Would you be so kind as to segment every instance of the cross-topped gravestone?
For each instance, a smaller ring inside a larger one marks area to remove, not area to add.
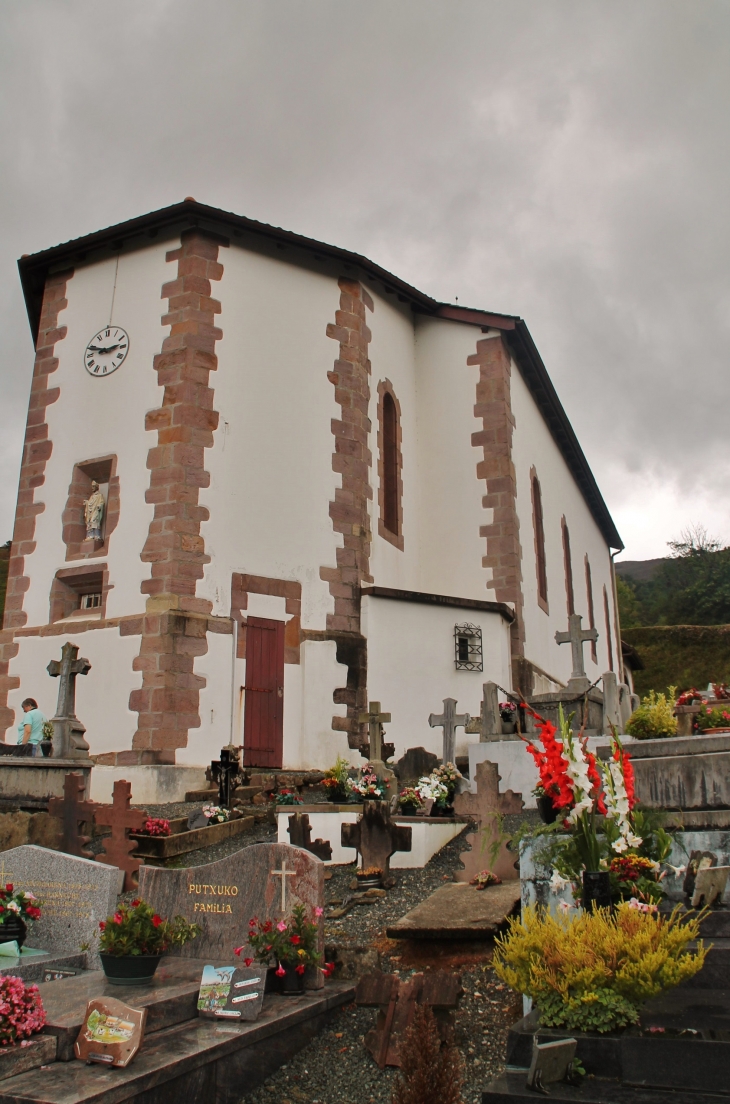
[[[369,734],[368,755],[370,764],[377,777],[384,785],[386,798],[389,799],[397,793],[397,782],[394,772],[386,765],[384,757],[392,755],[394,750],[393,745],[387,745],[383,743],[383,725],[391,722],[391,714],[382,712],[380,702],[369,702],[369,712],[359,714],[359,723],[368,724]]]
[[[476,768],[476,792],[465,792],[457,795],[453,802],[456,815],[468,817],[477,822],[477,833],[466,835],[466,841],[472,849],[459,855],[465,869],[455,872],[454,881],[468,882],[483,870],[488,869],[504,881],[519,878],[515,866],[517,855],[507,849],[508,838],[502,831],[501,822],[503,816],[522,812],[524,805],[521,794],[509,790],[502,794],[499,789],[500,776],[496,764],[483,760]]]
[[[391,819],[388,803],[368,800],[364,804],[363,812],[355,824],[341,824],[341,846],[355,848],[361,857],[362,869],[380,869],[385,876],[389,869],[389,857],[397,851],[410,852],[412,843],[412,827],[396,825]]]
[[[598,632],[595,628],[582,629],[582,616],[576,613],[569,615],[569,628],[567,632],[556,631],[554,640],[559,644],[570,643],[572,652],[572,674],[568,684],[569,689],[578,691],[587,690],[590,686],[590,681],[586,676],[583,655],[583,645],[587,642],[595,642],[598,638]]]
[[[430,714],[428,724],[432,727],[443,727],[443,763],[455,763],[456,728],[468,725],[470,718],[469,713],[460,715],[456,713],[457,700],[451,698],[443,699],[443,713],[440,715]]]
[[[75,715],[75,684],[77,675],[86,675],[91,668],[90,662],[84,658],[78,658],[79,647],[67,641],[63,646],[61,652],[61,660],[52,660],[46,668],[50,676],[59,678],[59,690],[56,714],[51,720],[54,729],[53,744],[53,758],[72,758],[88,759],[89,746],[84,738],[85,727]]]
[[[294,905],[303,904],[307,910],[307,918],[319,925],[319,951],[324,950],[324,930],[322,918],[316,916],[315,909],[324,907],[324,863],[308,851],[280,843],[251,845],[210,864],[179,870],[143,866],[140,871],[138,892],[160,915],[172,917],[179,914],[202,927],[202,934],[182,948],[169,951],[187,958],[199,958],[222,965],[238,965],[232,949],[246,943],[250,919],[279,921],[290,919]],[[321,977],[308,976],[307,985],[320,988]],[[241,952],[241,960],[250,952]]]
[[[311,827],[308,813],[295,813],[288,818],[288,827],[287,831],[290,838],[291,845],[305,849],[316,855],[325,862],[332,859],[332,847],[330,842],[322,839],[311,841]]]
[[[244,775],[240,763],[240,749],[234,745],[228,745],[220,750],[220,760],[211,762],[211,780],[218,784],[218,804],[228,809],[232,807],[233,795],[237,784],[243,780]]]
[[[131,809],[131,784],[124,780],[117,780],[114,784],[112,806],[98,806],[94,817],[96,825],[106,825],[112,827],[111,837],[104,840],[104,849],[98,856],[98,861],[117,867],[125,871],[124,892],[136,889],[137,885],[136,876],[143,861],[134,857],[133,853],[138,847],[137,841],[128,839],[130,830],[139,830],[147,820],[148,814],[142,810]]]
[[[501,715],[499,709],[499,689],[496,683],[486,681],[483,685],[483,692],[479,716],[471,718],[465,727],[465,733],[470,734],[478,734],[481,742],[497,739],[501,739],[502,731]]]
[[[99,806],[96,802],[84,800],[84,794],[86,783],[82,774],[67,773],[64,780],[64,798],[53,797],[49,800],[48,813],[61,821],[62,835],[60,851],[86,859],[94,859],[93,854],[84,848],[90,841],[90,836],[80,834],[79,827],[80,822],[92,822],[95,813]]]
[[[396,974],[385,974],[378,972],[359,979],[355,995],[355,1003],[359,1006],[380,1006],[375,1027],[368,1032],[363,1040],[381,1070],[387,1065],[398,1067],[402,1065],[399,1046],[405,1032],[412,1023],[416,1004],[429,1005],[434,1011],[438,1030],[442,1040],[450,1039],[453,1031],[454,1010],[463,991],[459,975],[443,972],[413,974],[408,980],[399,978]]]

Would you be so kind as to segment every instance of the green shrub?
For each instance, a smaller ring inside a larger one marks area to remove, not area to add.
[[[626,732],[635,738],[644,739],[667,737],[675,736],[677,731],[677,721],[674,712],[676,701],[676,686],[669,686],[668,695],[651,690],[649,694],[643,698],[640,706],[632,715],[626,725]]]

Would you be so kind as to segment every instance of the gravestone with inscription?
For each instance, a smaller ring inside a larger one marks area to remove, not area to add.
[[[0,884],[12,883],[15,887],[30,890],[41,902],[42,917],[29,926],[28,945],[54,954],[77,953],[88,944],[88,963],[93,968],[100,968],[96,938],[99,922],[114,912],[121,887],[121,872],[116,868],[33,845],[23,845],[0,854]]]
[[[308,919],[318,922],[320,931],[320,951],[323,950],[324,931],[321,917],[315,918],[315,910],[324,906],[324,862],[308,851],[281,843],[252,845],[214,863],[180,870],[174,870],[142,866],[139,878],[139,894],[165,918],[180,915],[202,927],[202,934],[175,953],[222,964],[238,964],[233,952],[236,946],[246,947],[250,918],[278,920],[291,918],[293,907],[298,904],[306,905]],[[313,987],[320,985],[321,976],[311,981]]]

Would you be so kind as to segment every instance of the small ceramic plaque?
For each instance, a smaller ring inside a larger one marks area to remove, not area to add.
[[[116,998],[97,998],[88,1003],[84,1022],[75,1045],[76,1057],[87,1062],[104,1064],[120,1068],[126,1067],[140,1047],[147,1015],[146,1009],[141,1011],[134,1010]]]
[[[254,1021],[260,1013],[263,1001],[266,977],[266,968],[245,968],[204,966],[198,1003],[198,1009],[200,1017],[234,1021]]]
[[[572,1038],[567,1038],[544,1043],[539,1043],[533,1040],[533,1051],[531,1064],[527,1079],[527,1087],[542,1091],[547,1084],[565,1080],[569,1073],[572,1062],[575,1056],[577,1041]]]

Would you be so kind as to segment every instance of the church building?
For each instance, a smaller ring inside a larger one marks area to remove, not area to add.
[[[339,753],[357,764],[368,733],[359,716],[373,700],[393,716],[385,734],[398,757],[410,746],[441,752],[441,732],[427,722],[450,696],[460,711],[478,715],[484,681],[529,694],[559,690],[571,676],[571,649],[554,641],[574,612],[599,634],[585,656],[590,681],[622,665],[612,554],[623,547],[600,491],[523,319],[437,302],[361,256],[189,200],[19,260],[19,269],[36,349],[0,650],[0,728],[13,743],[24,697],[35,697],[48,717],[54,714],[57,685],[45,669],[70,640],[92,667],[77,683],[76,705],[93,756],[102,764],[208,764],[227,743],[243,744],[245,763],[255,768],[327,768]],[[457,753],[473,738],[460,729]]]

